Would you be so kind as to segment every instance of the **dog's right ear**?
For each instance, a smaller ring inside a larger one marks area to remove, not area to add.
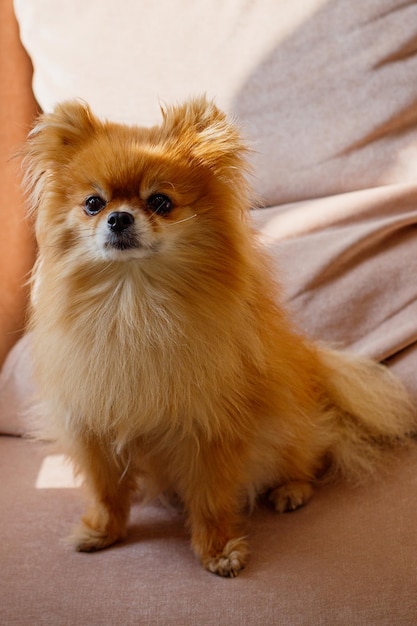
[[[28,138],[26,154],[31,158],[61,163],[66,161],[80,144],[91,136],[98,121],[92,113],[88,105],[79,101],[71,100],[57,105],[53,112],[40,115]]]
[[[35,214],[43,193],[47,193],[48,186],[53,177],[55,171],[69,165],[76,150],[93,135],[100,122],[92,113],[87,104],[75,100],[61,103],[50,113],[40,115],[29,135],[23,150],[24,189],[28,198],[28,206],[29,214]]]

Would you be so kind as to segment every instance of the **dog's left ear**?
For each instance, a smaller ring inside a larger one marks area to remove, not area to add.
[[[162,129],[167,138],[172,138],[178,145],[178,150],[185,152],[188,157],[197,162],[218,171],[237,166],[246,169],[245,155],[248,151],[248,147],[243,140],[237,127],[233,122],[229,121],[227,117],[213,102],[201,97],[190,101],[182,105],[166,109],[162,109],[163,123]]]

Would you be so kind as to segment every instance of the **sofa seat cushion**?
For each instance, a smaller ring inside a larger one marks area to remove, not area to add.
[[[248,521],[247,531],[252,553],[249,564],[238,578],[231,580],[219,578],[203,570],[192,553],[181,515],[156,504],[133,506],[127,541],[104,551],[92,554],[77,553],[62,540],[68,534],[82,512],[83,499],[78,487],[69,488],[68,480],[57,481],[56,469],[49,482],[43,461],[55,451],[22,438],[0,437],[0,513],[2,532],[0,555],[1,621],[5,624],[77,624],[172,625],[187,626],[219,624],[262,626],[273,624],[372,624],[385,625],[414,623],[417,612],[417,557],[415,547],[415,521],[417,517],[417,450],[407,452],[387,473],[383,480],[361,487],[329,486],[319,489],[309,504],[296,512],[280,515],[263,508],[256,509]]]

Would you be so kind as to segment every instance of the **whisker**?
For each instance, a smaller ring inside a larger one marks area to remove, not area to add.
[[[192,215],[182,219],[175,222],[174,222],[167,224],[167,226],[171,226],[179,224],[185,222],[194,218],[197,217],[197,214],[194,214]]]

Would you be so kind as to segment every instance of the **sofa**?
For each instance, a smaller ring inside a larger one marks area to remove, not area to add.
[[[16,150],[37,110],[50,110],[57,101],[74,97],[84,98],[99,115],[123,122],[150,125],[158,122],[160,102],[176,102],[203,91],[236,119],[252,147],[253,185],[259,200],[251,215],[284,291],[289,311],[300,328],[311,337],[385,362],[403,381],[417,405],[417,3],[393,0],[312,0],[296,3],[289,0],[204,0],[192,4],[184,0],[107,2],[77,0],[60,4],[49,0],[5,0],[9,10],[2,24],[11,55],[25,59],[25,80],[20,80],[10,55],[10,77],[2,100],[16,103],[3,112],[2,125],[16,129]],[[31,371],[30,333],[17,338],[27,292],[23,275],[34,260],[30,224],[8,222],[0,251],[0,278],[9,275],[21,261],[19,280],[2,282],[4,304],[18,291],[19,314],[4,306],[0,316],[8,353],[0,372],[0,512],[2,539],[0,546],[0,623],[6,625],[235,625],[411,626],[417,623],[417,448],[399,451],[396,460],[371,480],[360,485],[330,484],[319,488],[308,506],[279,516],[262,503],[255,507],[246,524],[252,555],[246,568],[235,580],[222,579],[203,570],[192,552],[182,513],[158,502],[133,505],[127,540],[96,554],[77,553],[64,541],[83,510],[83,488],[65,459],[51,443],[34,440],[33,398],[37,386]],[[11,210],[6,198],[0,208],[3,218]]]

